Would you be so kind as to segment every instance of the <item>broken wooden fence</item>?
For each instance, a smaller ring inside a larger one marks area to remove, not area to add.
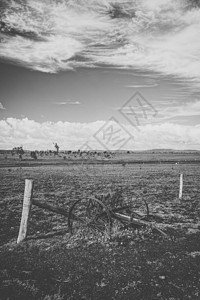
[[[22,213],[19,232],[17,240],[17,243],[19,243],[26,239],[27,235],[28,225],[28,221],[30,216],[31,206],[34,205],[38,206],[39,208],[46,209],[48,210],[67,217],[69,216],[69,214],[65,209],[51,205],[46,203],[42,203],[36,200],[33,200],[33,190],[34,184],[33,180],[26,179],[25,182],[25,186],[23,204]],[[180,174],[179,198],[180,199],[182,199],[183,183],[183,174]],[[119,216],[118,217],[122,218],[122,216],[122,215],[115,213],[115,217]],[[137,224],[140,224],[141,221],[137,220]],[[127,216],[123,216],[123,217],[128,218],[130,218]],[[143,224],[145,223],[142,220]]]

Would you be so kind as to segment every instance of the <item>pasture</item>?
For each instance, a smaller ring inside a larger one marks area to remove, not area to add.
[[[174,162],[162,163],[145,163],[123,164],[118,162],[93,164],[68,162],[56,164],[28,164],[9,161],[6,165],[5,161],[0,169],[1,194],[0,207],[0,244],[0,299],[92,299],[174,299],[200,299],[200,285],[199,281],[200,269],[200,204],[199,200],[200,190],[200,169],[194,158],[189,157],[187,162],[178,164]],[[115,230],[110,238],[99,233],[95,236],[71,236],[68,231],[66,218],[49,211],[32,206],[27,240],[19,245],[16,244],[21,215],[24,189],[24,181],[28,178],[34,180],[34,188],[33,199],[61,207],[68,210],[75,200],[113,192],[121,190],[124,201],[128,202],[134,211],[145,213],[144,199],[148,204],[150,213],[157,214],[163,218],[163,222],[172,226],[167,232],[168,237],[161,236],[148,229],[138,230]],[[183,198],[178,200],[180,173],[183,173],[184,182],[183,187]],[[184,159],[188,159],[186,153]]]

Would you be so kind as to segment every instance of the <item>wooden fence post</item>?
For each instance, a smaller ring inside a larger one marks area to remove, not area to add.
[[[180,174],[180,181],[179,194],[179,199],[182,199],[183,183],[183,174]]]
[[[32,202],[33,187],[34,183],[33,180],[26,179],[25,182],[25,188],[24,193],[23,206],[21,220],[19,232],[17,242],[18,243],[22,242],[26,237],[27,233],[28,223]]]

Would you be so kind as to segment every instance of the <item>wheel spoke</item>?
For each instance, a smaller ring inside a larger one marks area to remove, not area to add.
[[[105,205],[99,200],[95,198],[91,198],[88,200],[79,200],[74,203],[70,209],[69,213],[68,222],[68,226],[71,233],[75,233],[78,229],[97,231],[103,232],[103,231],[107,230],[107,228],[111,229],[112,222],[111,217],[109,211]]]

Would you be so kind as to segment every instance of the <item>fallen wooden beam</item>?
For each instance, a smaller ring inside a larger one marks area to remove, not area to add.
[[[128,216],[127,216],[119,213],[115,213],[111,216],[121,221],[125,221],[126,222],[130,225],[131,224],[139,226],[148,226],[155,230],[157,232],[165,236],[166,237],[168,237],[168,235],[154,224],[150,222],[144,221]]]
[[[115,213],[111,216],[113,217],[123,221],[137,225],[144,226],[144,225],[146,226],[152,224],[149,222],[143,221],[132,217],[130,216],[124,215],[119,213]]]
[[[37,200],[33,200],[32,204],[33,204],[41,208],[46,209],[53,212],[57,213],[61,215],[63,215],[67,217],[68,217],[68,212],[64,209],[57,206],[53,206],[49,204],[40,202]]]

